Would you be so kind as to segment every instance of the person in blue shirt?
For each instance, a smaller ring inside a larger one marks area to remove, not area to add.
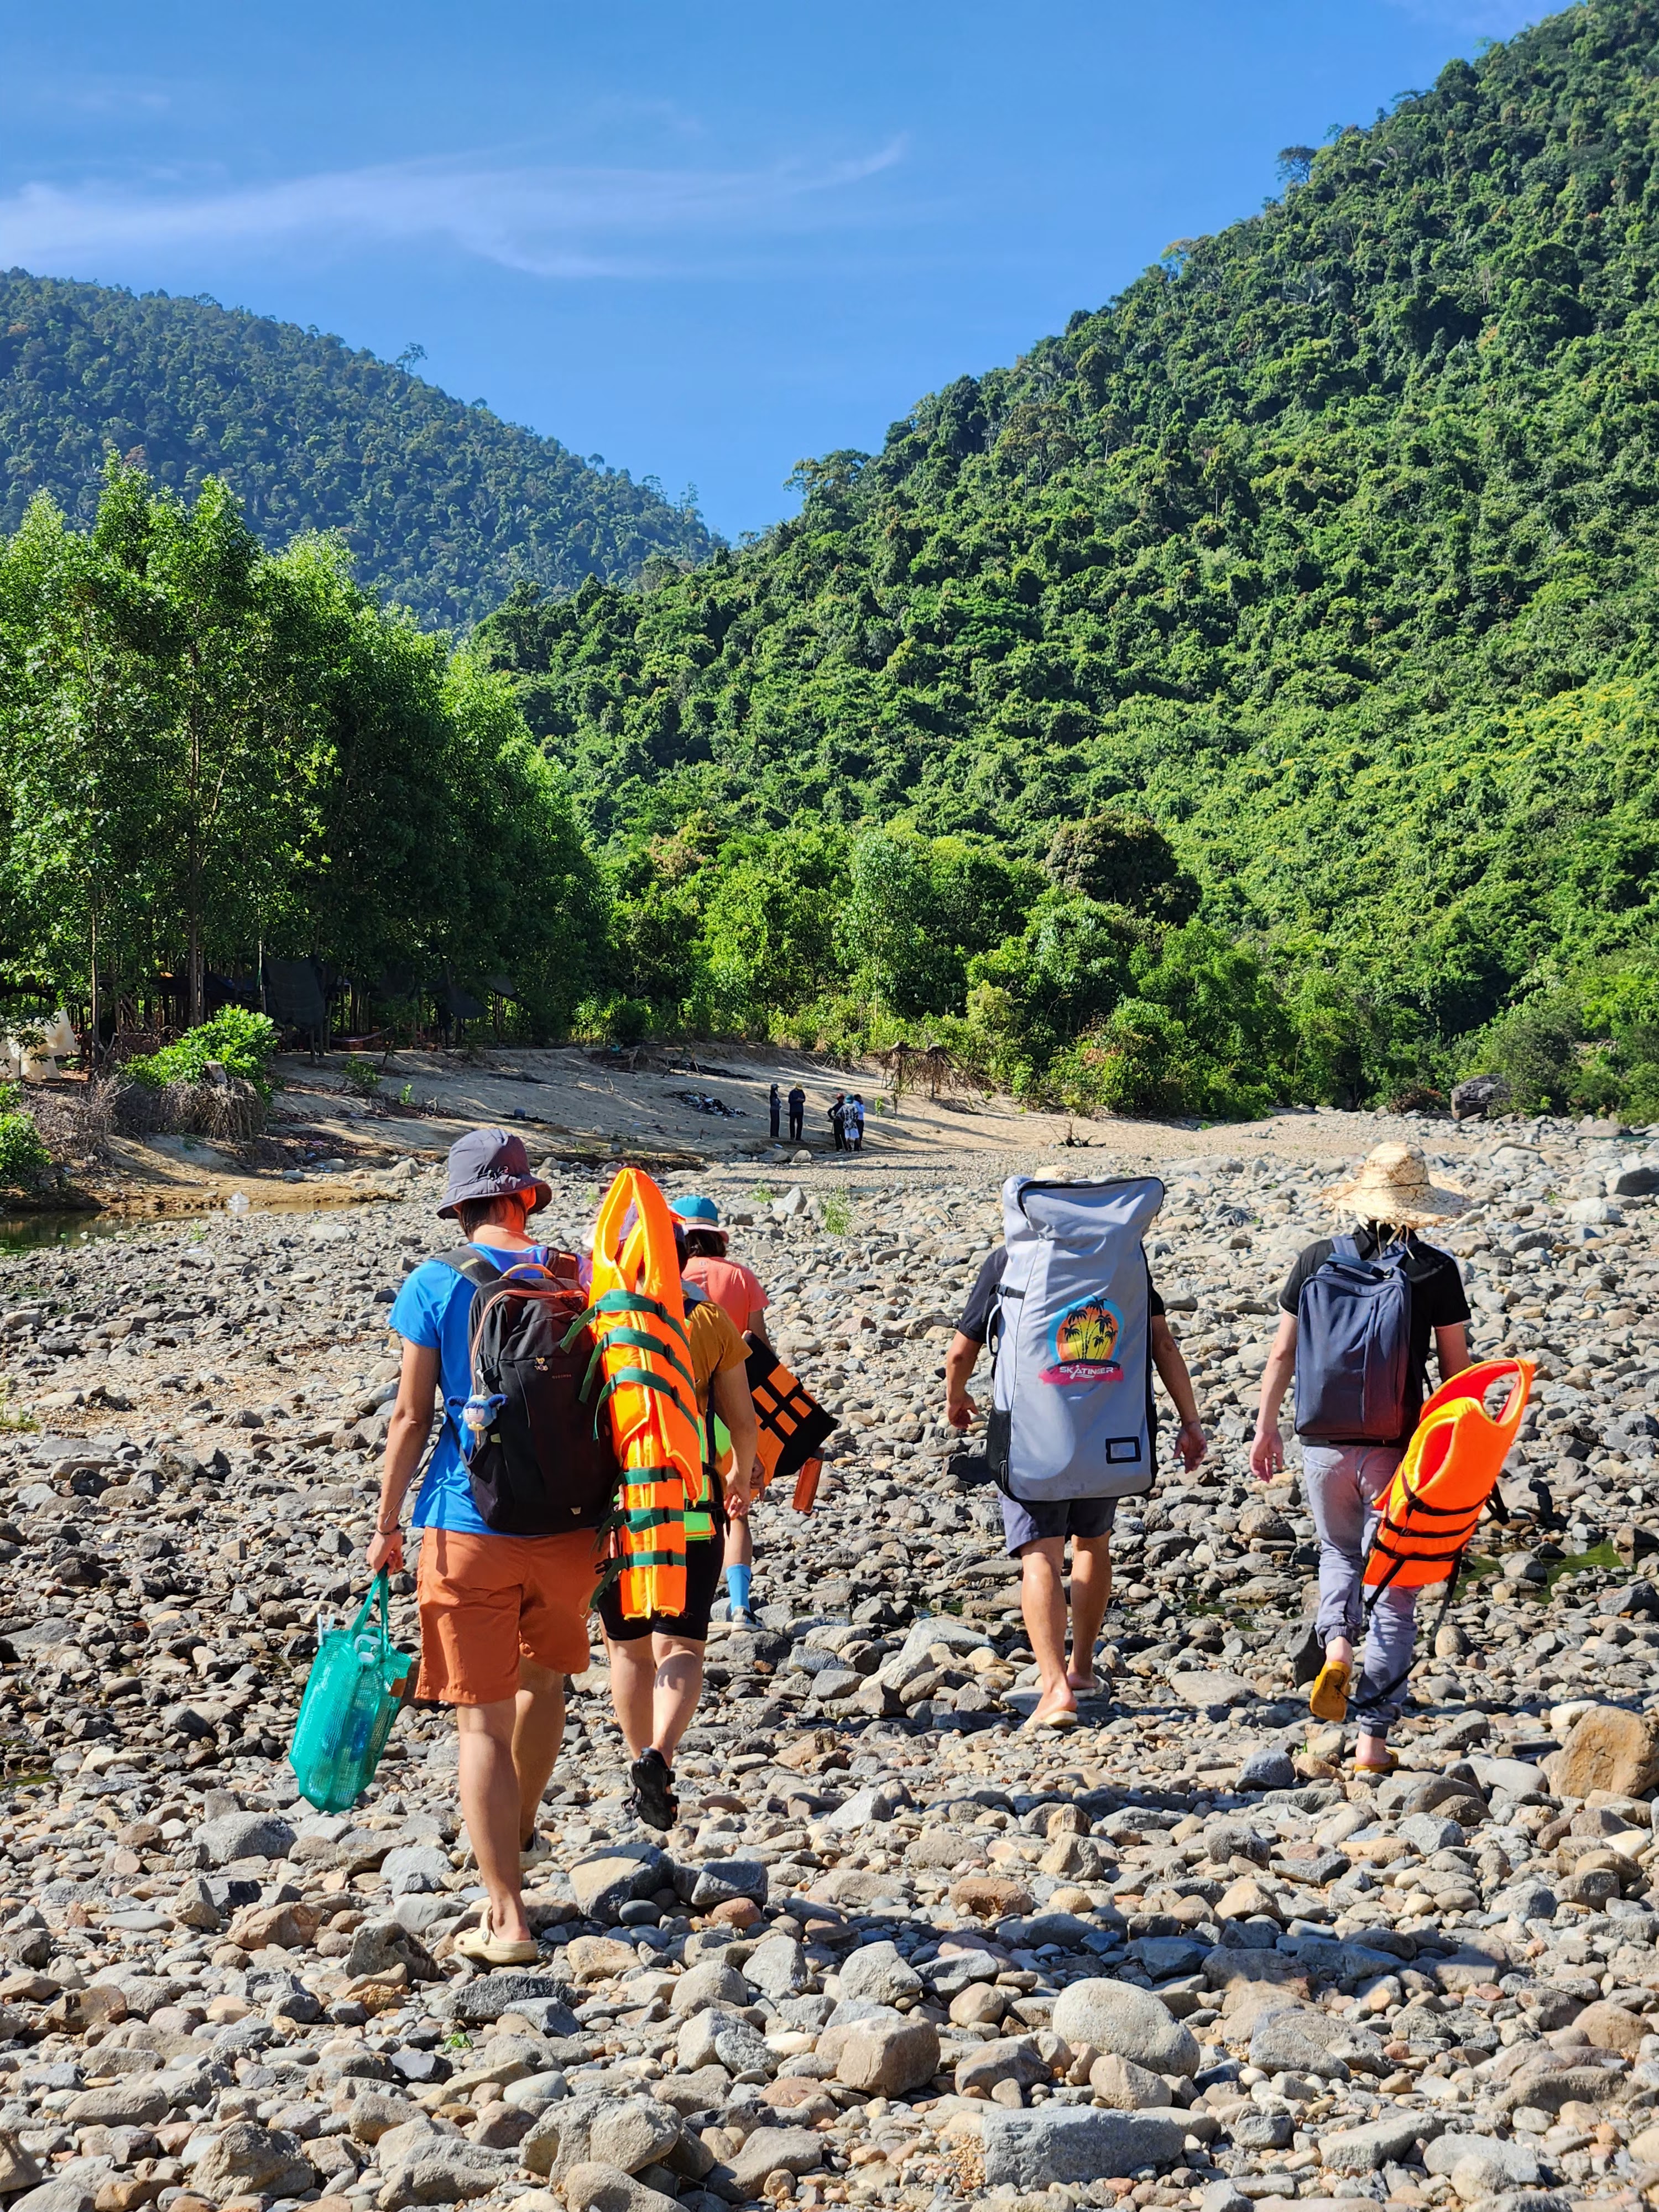
[[[463,1815],[487,1897],[479,1928],[458,1939],[456,1950],[486,1966],[531,1964],[539,1955],[523,1911],[522,1873],[551,1851],[534,1825],[563,1736],[565,1676],[588,1666],[586,1618],[601,1571],[594,1529],[531,1538],[490,1529],[477,1509],[459,1438],[459,1412],[472,1389],[469,1336],[475,1285],[441,1260],[425,1261],[407,1277],[391,1310],[391,1327],[404,1339],[398,1393],[387,1437],[376,1530],[366,1555],[371,1573],[403,1567],[400,1510],[429,1437],[436,1398],[443,1425],[416,1495],[410,1526],[422,1532],[416,1581],[422,1640],[417,1696],[455,1707],[459,1741],[459,1784]],[[531,1173],[522,1139],[501,1128],[471,1130],[451,1149],[441,1218],[456,1219],[465,1239],[500,1269],[529,1265],[577,1281],[576,1259],[529,1236],[528,1218],[548,1204],[551,1188]]]

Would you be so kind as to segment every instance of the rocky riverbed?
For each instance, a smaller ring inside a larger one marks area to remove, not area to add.
[[[1477,1352],[1528,1351],[1541,1378],[1504,1489],[1511,1512],[1419,1661],[1396,1775],[1375,1786],[1344,1771],[1341,1733],[1310,1723],[1287,1661],[1315,1561],[1295,1474],[1265,1492],[1248,1477],[1246,1439],[1279,1279],[1376,1126],[1328,1115],[1181,1158],[1169,1133],[1030,1162],[1045,1173],[1137,1168],[1155,1153],[1170,1194],[1149,1247],[1215,1441],[1206,1464],[1121,1516],[1101,1696],[1067,1737],[1021,1735],[1033,1677],[993,1497],[953,1478],[938,1380],[950,1322],[1000,1218],[983,1152],[910,1167],[722,1168],[705,1176],[774,1297],[780,1345],[842,1419],[814,1516],[769,1499],[757,1516],[759,1634],[714,1633],[705,1709],[684,1747],[681,1826],[660,1842],[631,1822],[600,1651],[580,1678],[545,1818],[556,1855],[532,1877],[541,1972],[477,1975],[450,1953],[480,1893],[456,1825],[452,1724],[437,1712],[405,1713],[374,1790],[349,1816],[313,1814],[281,1761],[319,1614],[356,1603],[395,1361],[385,1309],[406,1268],[445,1244],[432,1173],[410,1162],[383,1202],[346,1216],[221,1218],[0,1262],[0,1331],[13,1426],[0,1435],[0,2192],[23,2212],[399,2208],[483,2198],[531,2212],[708,2212],[745,2202],[1193,2205],[1208,2212],[1343,2198],[1540,2212],[1659,2187],[1659,1897],[1650,1901],[1659,1552],[1659,1253],[1653,1230],[1659,1143],[1604,1126],[1395,1124],[1480,1202],[1447,1237],[1469,1278]],[[599,1194],[586,1173],[557,1170],[554,1222],[575,1235]]]

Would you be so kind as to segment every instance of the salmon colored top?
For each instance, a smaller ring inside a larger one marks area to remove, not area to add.
[[[691,1259],[684,1268],[684,1278],[698,1287],[729,1316],[740,1333],[748,1328],[750,1313],[765,1309],[769,1301],[757,1275],[745,1266],[725,1259],[698,1257]]]

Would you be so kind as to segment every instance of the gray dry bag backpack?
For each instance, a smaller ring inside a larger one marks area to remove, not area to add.
[[[1015,1176],[1004,1184],[1003,1196],[1006,1264],[994,1314],[993,1407],[988,1423],[988,1456],[1000,1488],[1027,1503],[1143,1494],[1152,1487],[1155,1474],[1149,1334],[1149,1273],[1141,1238],[1164,1201],[1164,1185],[1153,1177],[1060,1184]]]
[[[1299,1436],[1314,1442],[1390,1443],[1402,1433],[1409,1362],[1410,1288],[1405,1272],[1406,1247],[1402,1244],[1364,1259],[1353,1237],[1334,1239],[1330,1257],[1305,1280],[1298,1299],[1295,1375],[1296,1429]]]

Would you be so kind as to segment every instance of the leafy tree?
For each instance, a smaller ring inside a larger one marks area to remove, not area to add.
[[[617,581],[635,576],[647,560],[700,561],[717,543],[690,503],[672,506],[657,488],[574,456],[556,441],[503,422],[481,403],[466,405],[410,373],[424,352],[410,344],[392,366],[329,337],[198,299],[177,299],[38,277],[15,269],[0,277],[0,533],[16,530],[33,495],[46,492],[78,524],[93,520],[100,471],[111,450],[142,465],[161,487],[189,501],[212,476],[234,494],[259,541],[276,549],[311,531],[338,532],[362,582],[434,623],[461,624],[485,612],[521,577],[565,592],[591,574]]]

